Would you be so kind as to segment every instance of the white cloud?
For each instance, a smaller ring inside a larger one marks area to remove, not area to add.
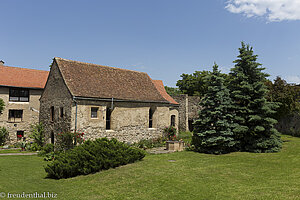
[[[266,17],[268,21],[274,22],[272,21],[294,20],[300,20],[300,0],[230,0],[225,4],[227,4],[225,8],[229,11],[233,13],[239,13],[243,14],[248,17]]]
[[[296,75],[289,75],[283,78],[288,82],[286,83],[293,83],[300,84],[300,77]]]

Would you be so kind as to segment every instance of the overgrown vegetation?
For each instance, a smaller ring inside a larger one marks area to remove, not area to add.
[[[5,103],[4,103],[3,99],[0,98],[0,113],[1,115],[5,107]]]
[[[285,80],[278,76],[274,81],[274,83],[270,82],[272,81],[267,81],[266,85],[268,86],[269,92],[267,97],[270,101],[278,103],[278,107],[276,110],[277,112],[273,115],[275,119],[279,120],[293,114],[299,113],[300,109],[299,97],[300,93],[300,88],[297,86],[293,86],[288,84]]]
[[[79,175],[84,175],[97,172],[101,170],[104,170],[126,164],[135,162],[135,161],[143,159],[145,156],[145,152],[137,148],[131,147],[125,144],[114,139],[109,140],[106,138],[101,138],[94,141],[87,141],[81,145],[67,151],[59,153],[55,158],[56,159],[45,167],[48,177],[57,179],[73,177]]]
[[[7,139],[9,134],[6,128],[4,127],[0,127],[0,146],[4,145]]]
[[[32,125],[31,126],[31,135],[29,137],[33,139],[33,143],[31,145],[31,149],[32,151],[36,151],[41,150],[45,142],[44,135],[44,128],[42,123],[37,123]]]

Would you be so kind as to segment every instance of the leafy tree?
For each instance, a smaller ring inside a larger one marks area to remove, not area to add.
[[[188,94],[190,96],[204,96],[208,89],[208,84],[206,77],[212,73],[213,72],[207,71],[196,71],[192,74],[182,74],[181,77],[182,79],[177,81],[177,84],[175,84],[179,87],[179,91],[184,94]],[[230,80],[231,77],[228,74],[220,73],[220,76],[224,78],[224,84],[227,85],[229,84]]]
[[[242,151],[259,152],[276,152],[280,150],[281,146],[281,140],[278,131],[273,127],[278,121],[272,118],[272,117],[276,111],[274,109],[278,108],[275,103],[269,102],[266,100],[268,90],[265,84],[267,74],[262,72],[265,68],[261,67],[260,63],[256,62],[258,56],[253,54],[253,49],[249,45],[245,45],[242,41],[242,46],[239,50],[239,54],[238,59],[234,61],[235,67],[231,69],[231,74],[232,79],[230,83],[231,96],[234,101],[234,108],[236,116],[235,121],[240,125],[234,129],[236,140],[240,141],[239,147]]]
[[[208,89],[203,99],[199,104],[204,108],[199,111],[199,118],[195,121],[194,125],[195,125],[192,143],[195,147],[195,150],[199,152],[215,154],[221,154],[230,152],[234,150],[235,143],[234,139],[234,135],[232,130],[234,127],[233,121],[232,106],[232,102],[230,96],[229,91],[224,84],[225,80],[222,76],[216,64],[213,67],[213,72],[207,75]]]
[[[211,73],[212,72],[206,71],[196,71],[192,74],[184,74],[184,72],[181,76],[182,80],[178,80],[176,85],[178,86],[180,91],[185,94],[187,94],[190,96],[202,96],[206,93],[208,85],[207,84],[205,77]]]
[[[0,113],[1,115],[5,107],[5,103],[4,103],[3,99],[0,98]]]
[[[182,93],[178,88],[165,86],[165,89],[167,93],[171,96],[174,96],[182,94]]]
[[[290,85],[283,79],[278,76],[277,76],[273,83],[270,81],[266,82],[269,90],[268,100],[279,103],[279,107],[276,109],[277,113],[273,115],[275,119],[279,120],[284,117],[286,116],[300,111],[300,105],[298,101],[299,91],[300,93],[299,87]]]

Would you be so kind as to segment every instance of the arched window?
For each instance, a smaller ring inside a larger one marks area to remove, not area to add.
[[[107,107],[106,112],[106,130],[110,130],[111,128],[111,109]]]
[[[170,125],[174,127],[175,127],[175,122],[176,116],[175,115],[171,115],[171,124]]]
[[[153,128],[153,111],[150,107],[149,112],[149,128]]]
[[[54,133],[52,131],[50,136],[51,140],[51,144],[54,144]]]

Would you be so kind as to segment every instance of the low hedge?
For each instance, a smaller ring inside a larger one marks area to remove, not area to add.
[[[116,167],[137,161],[143,159],[145,156],[145,152],[137,148],[131,147],[125,144],[114,139],[101,138],[93,141],[87,141],[81,145],[67,151],[59,153],[55,158],[56,159],[45,167],[45,171],[47,172],[49,178],[53,178],[57,179],[73,177],[79,175],[85,175]]]

